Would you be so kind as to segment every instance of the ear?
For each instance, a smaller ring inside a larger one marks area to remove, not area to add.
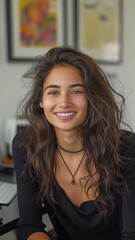
[[[42,109],[43,107],[43,103],[42,98],[39,102],[39,105]]]

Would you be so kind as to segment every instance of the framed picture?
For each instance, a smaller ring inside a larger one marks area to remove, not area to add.
[[[121,63],[122,59],[122,23],[123,13],[122,15],[123,9],[122,0],[75,0],[75,45],[80,49],[88,54],[96,60],[101,63],[112,63],[116,64]]]
[[[8,53],[8,61],[30,61],[38,55],[40,55],[47,51],[51,48],[57,46],[66,45],[66,11],[65,0],[6,0],[7,24]]]

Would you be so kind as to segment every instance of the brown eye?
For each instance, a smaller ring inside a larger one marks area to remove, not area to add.
[[[52,91],[47,94],[49,95],[58,95],[58,92],[56,91]]]
[[[83,92],[79,90],[74,90],[70,92],[72,93],[70,94],[79,94]]]

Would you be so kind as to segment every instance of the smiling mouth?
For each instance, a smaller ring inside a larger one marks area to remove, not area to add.
[[[65,117],[71,116],[75,114],[75,112],[62,113],[59,112],[55,114],[58,116]]]

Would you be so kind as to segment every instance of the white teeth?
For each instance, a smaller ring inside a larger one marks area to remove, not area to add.
[[[70,116],[74,114],[74,112],[71,112],[67,113],[57,113],[58,116]]]

